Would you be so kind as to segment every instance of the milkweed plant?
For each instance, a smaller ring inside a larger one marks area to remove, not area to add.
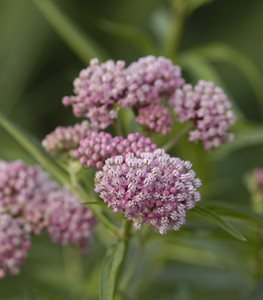
[[[34,157],[38,164],[32,165],[21,160],[11,161],[0,160],[0,279],[23,272],[23,266],[27,261],[28,252],[34,243],[34,237],[46,233],[54,243],[64,246],[69,245],[76,246],[85,259],[92,260],[92,244],[100,240],[106,245],[105,256],[101,264],[101,278],[100,299],[120,299],[125,292],[125,283],[121,280],[126,277],[126,285],[136,264],[129,255],[137,244],[143,248],[149,237],[162,241],[168,235],[176,236],[187,227],[189,217],[191,222],[193,215],[210,219],[234,238],[244,241],[245,237],[215,209],[205,206],[206,200],[202,193],[202,176],[188,157],[175,149],[183,141],[185,147],[191,148],[196,143],[205,156],[218,149],[232,143],[235,139],[232,127],[238,121],[239,116],[228,94],[219,84],[201,77],[194,81],[187,80],[184,76],[185,71],[170,53],[176,52],[179,32],[174,32],[162,53],[148,53],[128,63],[123,60],[101,59],[94,56],[73,81],[73,92],[69,95],[62,97],[62,106],[75,116],[75,123],[65,127],[60,124],[42,139],[42,150],[8,119],[1,115],[1,126],[11,135]],[[259,168],[249,175],[248,185],[255,213],[261,215],[263,211],[263,171]],[[175,10],[183,9],[186,15],[192,1],[176,1]],[[220,207],[231,215],[233,210]],[[43,10],[43,1],[36,1]]]

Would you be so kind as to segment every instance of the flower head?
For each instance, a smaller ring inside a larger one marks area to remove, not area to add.
[[[255,169],[252,174],[253,180],[257,189],[263,192],[263,169],[257,168],[259,169]]]
[[[222,89],[218,87],[211,82],[204,81],[200,81],[193,87],[189,84],[184,85],[181,89],[176,89],[174,96],[170,99],[169,103],[173,106],[178,117],[181,122],[192,120],[196,128],[190,132],[190,141],[197,141],[199,140],[203,142],[205,149],[210,149],[233,139],[233,135],[228,132],[229,128],[235,121],[235,117],[233,112],[231,103]]]
[[[146,56],[131,64],[127,69],[127,92],[120,102],[122,107],[139,107],[155,103],[160,103],[163,96],[172,94],[176,88],[180,87],[184,82],[181,76],[181,69],[172,63],[172,61],[163,57]]]
[[[102,168],[107,158],[113,157],[119,155],[125,156],[128,152],[134,153],[138,155],[143,152],[150,152],[156,149],[157,147],[149,137],[146,137],[138,133],[131,133],[125,138],[121,136],[112,137],[112,135],[108,133],[104,132],[93,132],[80,142],[80,146],[75,153],[75,156],[79,158],[81,163],[89,167],[94,167],[98,169]]]
[[[0,164],[0,210],[5,212],[18,219],[27,231],[37,234],[41,232],[46,225],[45,212],[46,206],[48,202],[48,194],[52,191],[59,189],[59,186],[53,181],[49,177],[41,168],[28,166],[20,161],[8,163],[1,161]]]
[[[158,104],[156,105],[151,105],[140,108],[138,112],[138,116],[136,117],[136,121],[139,125],[143,126],[152,131],[156,132],[160,134],[166,134],[171,131],[173,123],[173,120],[171,115],[168,109]]]
[[[23,230],[18,221],[7,214],[0,214],[0,278],[2,278],[9,274],[14,275],[18,273],[26,257],[31,244],[29,235]]]
[[[80,140],[89,134],[91,130],[88,121],[84,121],[79,124],[75,124],[74,126],[64,127],[60,126],[56,128],[53,132],[49,133],[42,142],[43,146],[48,153],[55,156],[66,153],[70,153],[70,151],[75,150],[80,145]]]
[[[151,224],[153,228],[163,234],[171,228],[177,231],[185,221],[186,210],[194,207],[195,203],[200,199],[200,195],[196,190],[201,184],[200,180],[196,178],[190,162],[182,160],[178,158],[173,158],[160,149],[158,149],[151,153],[143,153],[137,156],[133,154],[127,154],[125,158],[122,156],[116,156],[107,160],[103,169],[96,174],[96,190],[104,202],[116,212],[122,212],[128,220],[132,220],[138,229],[143,224]]]
[[[151,138],[145,136],[139,133],[130,133],[127,137],[122,139],[119,143],[116,143],[116,149],[117,155],[122,155],[124,158],[128,153],[132,153],[136,155],[139,155],[144,152],[153,152],[157,147],[157,145],[153,142]]]
[[[103,166],[106,159],[113,155],[117,155],[117,149],[116,151],[117,144],[124,138],[120,137],[115,137],[114,139],[110,133],[102,132],[91,132],[90,135],[80,141],[80,147],[75,151],[75,156],[79,158],[81,163],[89,167],[94,167],[99,169]]]
[[[47,208],[47,212],[48,226],[47,224],[48,231],[54,242],[64,245],[71,244],[79,246],[86,253],[88,244],[92,236],[93,230],[96,222],[90,210],[85,207],[86,206],[81,205],[78,198],[68,191],[64,189],[52,192],[49,196],[49,204]]]
[[[79,77],[74,80],[74,96],[66,97],[63,98],[63,104],[66,106],[72,106],[73,108],[74,115],[78,117],[87,117],[90,121],[92,127],[104,129],[111,124],[114,118],[116,118],[116,114],[114,110],[114,104],[122,97],[127,85],[126,80],[125,68],[125,63],[122,61],[113,62],[112,60],[109,60],[104,63],[99,63],[98,59],[92,59],[88,67],[80,72]]]

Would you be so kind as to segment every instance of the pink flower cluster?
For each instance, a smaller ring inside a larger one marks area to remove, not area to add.
[[[27,255],[29,249],[31,245],[30,238],[29,234],[24,231],[18,221],[7,214],[0,214],[0,279],[8,275],[8,274],[15,275],[17,274]]]
[[[44,171],[38,167],[30,167],[20,161],[17,161],[9,163],[2,161],[0,163],[0,210],[18,219],[28,233],[38,234],[46,227],[45,210],[48,200],[47,195],[51,192],[60,188],[54,181],[52,181]]]
[[[64,190],[57,190],[59,191],[52,192],[49,196],[49,204],[47,208],[47,212],[48,224],[47,229],[54,242],[64,245],[71,244],[78,245],[85,253],[87,250],[87,243],[92,237],[93,228],[95,225],[95,220],[90,210],[83,206],[79,204],[79,199],[72,194]]]
[[[132,108],[136,111],[141,108],[150,106],[154,104],[155,118],[159,119],[153,123],[152,119],[142,125],[146,126],[151,125],[149,129],[161,133],[165,133],[171,129],[171,117],[169,116],[169,122],[160,116],[165,112],[166,117],[168,115],[161,103],[164,96],[169,97],[179,87],[185,82],[181,76],[181,69],[175,65],[168,59],[161,57],[147,56],[131,64],[129,67],[125,68],[125,63],[121,61],[114,62],[110,60],[100,64],[96,58],[92,60],[87,68],[81,71],[78,78],[74,82],[74,96],[67,96],[63,98],[63,105],[73,107],[73,113],[78,117],[82,116],[88,118],[92,128],[99,129],[104,129],[111,125],[117,117],[117,113],[118,107],[128,108]]]
[[[169,102],[171,106],[173,106],[176,113],[180,121],[183,122],[190,120],[194,121],[195,128],[190,133],[190,141],[202,141],[206,150],[217,147],[223,143],[233,139],[233,135],[228,132],[229,127],[235,122],[235,117],[233,112],[231,103],[222,89],[218,87],[211,82],[201,80],[194,87],[189,84],[185,84],[181,89],[177,89],[174,95]]]
[[[108,133],[104,132],[93,132],[84,139],[80,141],[80,147],[76,151],[74,155],[80,159],[81,164],[85,165],[89,167],[94,167],[98,169],[102,168],[104,164],[106,159],[117,155],[121,155],[125,157],[126,154],[131,152],[137,155],[143,152],[151,152],[157,148],[156,144],[153,143],[151,139],[142,135],[138,133],[131,133],[125,138],[121,136],[112,137],[112,135]]]
[[[20,266],[24,260],[30,244],[30,239],[32,235],[39,234],[45,229],[49,232],[54,241],[64,244],[75,244],[82,247],[85,250],[93,229],[95,221],[89,210],[81,205],[76,197],[67,190],[63,189],[56,183],[39,167],[30,167],[19,161],[8,163],[0,160],[0,276],[4,276],[9,273],[14,274],[18,272]],[[68,220],[64,224],[62,220]]]
[[[127,90],[125,95],[121,101],[121,107],[139,107],[161,103],[163,95],[170,95],[179,87],[184,83],[184,81],[181,76],[181,71],[180,67],[173,65],[172,61],[166,58],[162,57],[146,56],[131,64],[127,69]]]
[[[262,168],[260,169],[255,169],[252,174],[252,177],[257,189],[262,192],[263,192],[263,170]]]
[[[64,154],[71,154],[71,151],[79,147],[80,140],[89,134],[91,130],[88,121],[83,121],[82,123],[78,123],[73,126],[65,127],[60,126],[56,128],[53,132],[49,133],[42,142],[43,146],[48,153],[54,156]]]
[[[201,181],[195,177],[195,173],[192,169],[191,163],[177,158],[173,158],[160,149],[158,149],[153,152],[143,153],[139,155],[127,154],[126,157],[120,156],[112,157],[107,160],[103,169],[96,174],[96,188],[95,190],[114,212],[122,212],[127,219],[133,221],[136,228],[140,228],[142,224],[151,224],[154,229],[164,235],[169,229],[178,230],[185,221],[186,211],[194,207],[196,203],[200,199],[200,195],[197,189],[201,185]]]
[[[170,132],[172,128],[173,124],[173,120],[172,116],[167,108],[154,104],[156,105],[150,105],[140,108],[138,112],[138,115],[135,120],[136,120],[137,124],[143,126],[149,130],[152,131],[162,134],[166,134]]]
[[[92,127],[104,129],[110,125],[117,116],[114,106],[123,95],[126,88],[125,63],[122,61],[113,62],[111,59],[102,64],[101,65],[97,59],[92,59],[89,66],[81,71],[78,78],[75,79],[74,84],[74,92],[76,96],[68,97],[63,97],[63,104],[66,106],[72,105],[74,114],[78,117],[86,117],[90,120]]]

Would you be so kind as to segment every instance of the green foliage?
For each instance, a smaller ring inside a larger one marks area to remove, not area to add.
[[[54,3],[53,1],[47,0],[32,0],[40,10],[42,14],[46,17],[49,23],[54,29],[77,55],[85,62],[87,63],[91,58],[96,57],[102,59],[105,57],[104,50],[99,46],[93,40],[82,33],[80,29],[75,26],[62,12]]]
[[[116,289],[115,283],[118,275],[118,271],[120,267],[124,257],[125,249],[125,244],[122,240],[114,244],[108,250],[102,265],[100,283],[100,299],[103,300],[112,300]]]
[[[106,20],[102,20],[101,23],[101,28],[112,35],[120,38],[120,40],[126,40],[132,45],[136,47],[140,51],[141,55],[147,55],[148,53],[155,54],[156,54],[156,47],[154,43],[149,35],[138,28],[132,25],[128,24],[121,24],[113,22]]]
[[[226,231],[233,237],[241,241],[246,241],[246,238],[235,228],[228,222],[222,218],[222,217],[217,214],[211,209],[209,209],[205,207],[199,205],[195,210],[201,215],[210,219],[214,221]]]
[[[258,145],[262,145],[263,141],[263,128],[259,127],[257,128],[249,131],[239,135],[238,134],[236,138],[232,143],[224,145],[219,149],[216,152],[215,158],[218,159],[222,159],[234,152],[244,148],[253,146]]]

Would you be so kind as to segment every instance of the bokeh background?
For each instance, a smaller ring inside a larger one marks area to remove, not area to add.
[[[40,140],[58,125],[68,125],[76,122],[69,109],[63,108],[61,101],[62,96],[72,94],[72,81],[86,64],[93,53],[88,46],[85,54],[75,49],[78,42],[71,39],[71,32],[66,27],[69,21],[88,44],[97,47],[98,55],[104,58],[123,59],[128,63],[146,54],[164,54],[162,46],[170,30],[172,14],[171,1],[157,0],[52,0],[0,0],[0,111]],[[250,206],[250,196],[245,183],[245,178],[254,168],[263,166],[263,84],[261,72],[263,68],[263,0],[214,0],[195,10],[185,22],[179,47],[173,58],[184,68],[184,76],[193,83],[199,78],[214,80],[227,90],[238,111],[239,120],[234,129],[237,136],[236,142],[217,151],[208,154],[198,145],[187,145],[183,140],[176,151],[184,158],[192,160],[204,184],[204,201],[220,201],[245,208]],[[213,234],[208,233],[201,223],[199,230],[192,230],[190,222],[184,232],[168,236],[165,241],[158,239],[149,244],[147,255],[143,255],[134,280],[131,284],[127,299],[179,300],[196,299],[263,299],[260,277],[254,276],[254,267],[258,264],[253,235],[247,244],[234,241],[212,226]],[[98,263],[106,250],[95,238],[91,251],[92,256],[84,258],[74,249],[63,249],[53,244],[44,236],[36,239],[28,259],[19,276],[0,281],[0,299],[6,300],[25,299],[97,299],[98,275]],[[0,128],[0,158],[8,160],[23,159],[32,163],[32,159]]]

